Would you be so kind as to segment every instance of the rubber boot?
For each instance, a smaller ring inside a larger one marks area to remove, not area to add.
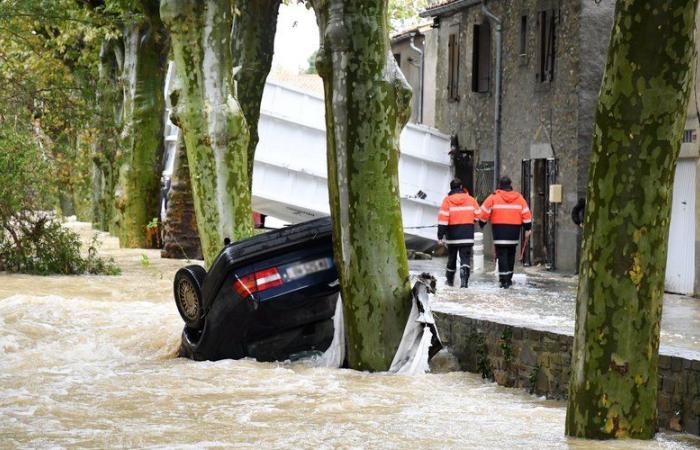
[[[511,288],[509,287],[513,284],[512,283],[510,279],[509,276],[504,276],[503,279],[503,283],[502,281],[503,286],[502,287],[506,289]]]
[[[507,288],[507,282],[504,276],[500,275],[499,278],[499,287],[502,288]]]
[[[466,288],[468,287],[468,283],[470,272],[469,268],[467,267],[462,267],[460,270],[460,283],[461,281],[460,287],[462,288]]]
[[[446,285],[449,286],[454,286],[454,283],[455,271],[446,270]]]

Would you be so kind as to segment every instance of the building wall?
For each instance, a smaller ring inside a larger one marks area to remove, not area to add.
[[[423,124],[431,127],[435,127],[436,102],[436,93],[437,89],[436,80],[436,76],[438,64],[438,34],[436,30],[431,29],[423,31],[424,37],[424,56],[425,60],[424,65]]]
[[[695,131],[696,135],[696,141],[690,144],[685,144],[686,148],[681,147],[681,154],[685,153],[690,155],[696,159],[696,178],[695,211],[695,281],[694,296],[700,296],[700,194],[700,182],[697,178],[700,173],[700,148],[698,140],[700,140],[700,129],[699,112],[698,107],[700,103],[700,78],[697,73],[698,67],[698,63],[696,60],[693,88],[691,92],[687,110],[686,129],[691,129]],[[700,9],[696,14],[696,29],[695,34],[696,44],[696,48],[700,47]]]
[[[579,100],[578,96],[581,12],[581,1],[514,0],[507,2],[489,2],[489,8],[503,21],[502,86],[502,141],[500,157],[500,173],[509,175],[513,180],[515,189],[522,189],[521,170],[522,160],[530,158],[532,144],[549,144],[559,162],[558,182],[563,185],[563,203],[557,207],[556,216],[557,237],[556,242],[556,255],[557,269],[567,271],[575,269],[577,229],[570,221],[570,211],[577,199],[578,164],[580,147],[578,129]],[[483,93],[472,92],[472,27],[486,20],[479,6],[473,6],[441,18],[439,30],[439,62],[437,67],[436,126],[444,132],[458,135],[461,147],[475,151],[477,161],[493,161],[494,97],[495,36],[492,40],[492,74],[489,92]],[[536,78],[538,33],[537,20],[539,11],[559,6],[560,18],[557,24],[554,80],[550,83],[537,83]],[[460,46],[459,102],[448,99],[448,41],[450,33],[458,33]],[[522,15],[527,16],[527,49],[525,57],[520,55],[520,24]],[[496,28],[492,24],[492,37]]]
[[[409,120],[412,122],[419,122],[418,117],[418,112],[421,93],[419,89],[420,71],[419,67],[420,59],[420,55],[410,47],[410,37],[406,37],[392,42],[392,51],[395,56],[400,54],[400,61],[399,66],[407,81],[411,86],[413,91],[412,104],[412,112]],[[423,35],[417,35],[414,40],[414,44],[418,49],[424,50],[424,41],[425,39]]]
[[[600,3],[582,1],[581,10],[579,82],[577,89],[579,105],[578,125],[579,133],[578,171],[576,197],[585,197],[587,185],[589,164],[592,148],[592,142],[596,107],[605,67],[614,15],[615,0],[601,0]]]
[[[513,0],[488,2],[488,7],[503,20],[502,119],[500,173],[509,175],[513,180],[515,189],[522,189],[521,164],[523,159],[543,156],[542,149],[558,160],[557,183],[562,184],[562,203],[556,206],[556,270],[572,271],[576,268],[577,256],[581,238],[580,229],[571,222],[570,213],[578,198],[586,195],[596,104],[605,67],[616,1]],[[434,31],[437,44],[437,59],[435,78],[435,126],[444,132],[458,136],[461,147],[475,152],[475,168],[483,161],[493,161],[494,97],[495,28],[492,24],[491,87],[486,93],[472,92],[472,26],[486,21],[479,4],[466,7],[441,17],[439,28]],[[544,84],[536,82],[538,32],[537,21],[538,11],[559,7],[560,17],[557,26],[554,82]],[[459,45],[459,101],[449,100],[448,84],[449,36],[452,32],[457,34]],[[695,90],[689,102],[686,129],[694,129],[700,139]],[[527,16],[528,27],[526,56],[519,55],[520,21],[523,15]],[[700,294],[700,227],[696,227],[696,291]],[[698,157],[698,141],[683,146],[681,157]],[[700,182],[696,181],[696,219],[700,217]],[[490,233],[486,233],[486,249],[490,248],[489,242]],[[696,89],[700,87],[696,77]]]

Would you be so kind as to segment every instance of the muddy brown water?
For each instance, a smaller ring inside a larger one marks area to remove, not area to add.
[[[449,358],[442,354],[434,366],[436,373],[417,376],[399,376],[313,367],[312,363],[259,363],[251,360],[210,362],[195,362],[175,357],[182,325],[171,296],[171,279],[181,261],[160,260],[156,251],[110,250],[125,271],[121,276],[42,277],[0,274],[0,433],[0,448],[412,448],[697,448],[700,440],[689,435],[659,434],[654,441],[593,442],[564,438],[565,403],[545,400],[483,381],[476,375],[453,371]]]

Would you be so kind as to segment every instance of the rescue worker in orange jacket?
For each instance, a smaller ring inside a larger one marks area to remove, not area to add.
[[[526,236],[530,235],[532,224],[532,216],[527,203],[521,194],[512,190],[512,183],[509,177],[504,176],[499,179],[499,188],[484,201],[480,208],[480,221],[483,228],[486,221],[491,220],[493,237],[496,250],[496,256],[498,260],[498,270],[500,287],[508,288],[512,285],[512,281],[515,259],[516,247],[520,239],[521,227],[525,230]]]
[[[480,213],[478,204],[474,198],[470,196],[459,178],[454,178],[450,184],[450,192],[443,200],[438,217],[438,239],[441,244],[447,244],[448,252],[448,257],[446,273],[447,285],[453,287],[456,270],[457,255],[460,259],[460,279],[462,288],[468,287],[468,281],[470,274],[470,262],[474,240],[474,227]]]

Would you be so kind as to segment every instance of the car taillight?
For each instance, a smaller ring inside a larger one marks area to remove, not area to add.
[[[259,271],[253,273],[237,279],[233,284],[234,289],[240,296],[245,298],[250,296],[252,294],[266,290],[273,287],[279,286],[283,284],[282,278],[276,268],[270,268]]]

